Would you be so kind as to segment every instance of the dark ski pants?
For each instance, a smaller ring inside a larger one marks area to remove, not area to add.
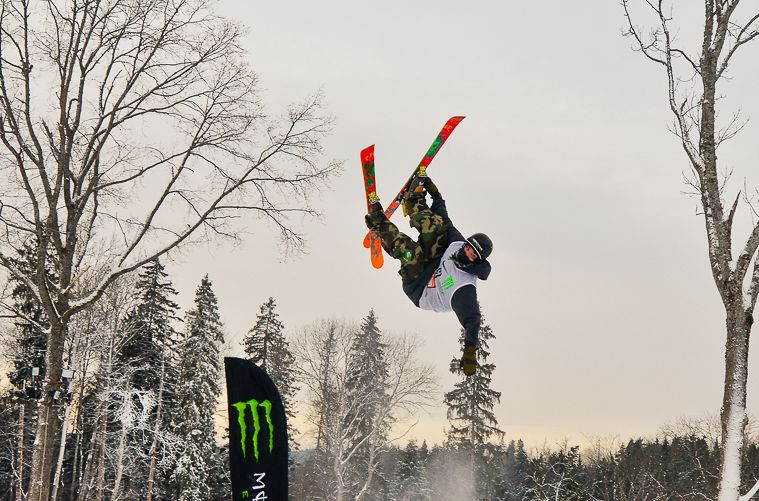
[[[410,193],[406,202],[411,226],[419,231],[419,238],[415,241],[410,237],[399,230],[381,211],[370,213],[367,217],[367,221],[370,227],[380,238],[384,250],[392,257],[401,261],[401,266],[399,273],[405,283],[415,280],[421,275],[426,263],[440,257],[444,251],[447,237],[447,230],[443,218],[431,210],[427,205],[424,193]]]

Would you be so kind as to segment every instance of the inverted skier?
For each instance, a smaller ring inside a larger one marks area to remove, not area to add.
[[[419,237],[416,241],[403,233],[386,217],[379,201],[372,203],[365,218],[367,226],[379,236],[382,246],[389,255],[401,262],[400,271],[404,292],[418,308],[439,312],[454,311],[465,331],[465,340],[460,365],[465,375],[470,376],[476,372],[476,354],[481,318],[476,289],[477,279],[486,280],[490,273],[491,266],[487,259],[492,251],[492,242],[484,233],[476,233],[467,239],[455,228],[448,215],[445,202],[435,184],[425,174],[414,178],[404,197],[404,203],[410,218],[410,225],[419,231]],[[426,198],[428,192],[433,201],[431,208],[427,205]]]

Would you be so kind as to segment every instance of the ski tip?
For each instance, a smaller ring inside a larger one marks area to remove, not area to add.
[[[362,165],[366,165],[368,163],[374,163],[374,144],[373,144],[361,150],[360,156]]]
[[[379,240],[372,231],[372,237],[370,237],[370,249],[371,261],[374,268],[377,269],[381,268],[383,266],[384,260],[381,244]]]
[[[372,259],[371,262],[373,266],[376,269],[381,269],[384,263],[384,258],[382,254],[377,255],[379,256],[372,255]]]

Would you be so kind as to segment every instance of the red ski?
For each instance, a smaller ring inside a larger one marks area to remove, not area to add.
[[[366,196],[367,209],[369,213],[371,204],[379,200],[376,190],[376,182],[374,156],[374,144],[361,151],[361,163]],[[375,248],[373,245],[371,259],[374,266],[378,268],[382,266],[384,261],[381,246]]]
[[[419,164],[389,205],[385,210],[385,214],[389,219],[401,204],[403,196],[413,179],[419,171],[427,168],[445,142],[456,127],[465,117],[463,116],[456,116],[449,119],[443,127],[438,135],[429,148]],[[382,254],[382,250],[380,240],[373,231],[369,231],[365,237],[363,243],[364,247],[371,249],[371,257],[372,265],[376,268],[382,267],[384,260]],[[371,150],[371,165],[372,183],[374,180],[374,168],[373,145],[362,151],[362,168],[364,164],[364,152]],[[369,196],[368,187],[367,189],[367,197]],[[366,173],[364,176],[366,186]],[[376,184],[374,186],[376,195]]]

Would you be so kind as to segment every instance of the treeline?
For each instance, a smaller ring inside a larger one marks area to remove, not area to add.
[[[616,447],[589,447],[581,453],[579,446],[558,446],[553,450],[527,451],[521,441],[486,445],[480,448],[456,447],[446,444],[431,447],[412,441],[402,448],[394,448],[386,453],[379,477],[383,479],[374,499],[403,501],[454,500],[466,499],[496,501],[548,500],[598,501],[662,500],[705,500],[717,498],[720,446],[701,435],[687,434],[652,440],[637,439]],[[747,491],[759,474],[759,444],[751,440],[744,453],[742,478],[749,480],[741,488]],[[335,499],[327,497],[320,498],[297,497],[293,499]]]
[[[458,368],[458,353],[451,359],[449,370],[460,378],[453,388],[441,394],[433,368],[418,361],[419,341],[415,336],[384,333],[373,310],[357,324],[339,320],[322,320],[286,335],[273,297],[264,302],[239,346],[224,339],[222,321],[211,281],[205,276],[198,285],[192,307],[182,315],[173,299],[177,294],[161,263],[155,260],[138,272],[115,283],[95,306],[74,317],[66,336],[64,377],[51,396],[63,433],[41,438],[55,441],[51,500],[169,500],[206,501],[231,499],[225,430],[227,415],[220,407],[223,352],[240,351],[268,372],[282,393],[290,424],[290,498],[301,500],[626,500],[715,499],[720,451],[718,437],[705,425],[666,431],[659,440],[635,440],[623,445],[588,448],[566,445],[550,450],[527,450],[521,441],[506,442],[493,410],[502,395],[490,386],[495,368],[488,349],[495,334],[485,322],[481,330],[478,373],[467,379]],[[23,282],[9,283],[18,316],[2,333],[3,358],[12,364],[0,392],[0,501],[24,501],[30,491],[31,450],[35,435],[39,400],[44,387],[47,319]],[[432,446],[407,439],[421,411],[443,402],[449,411],[445,443]],[[751,441],[744,452],[743,479],[750,484],[759,473],[759,448]],[[17,267],[32,266],[30,249],[18,259]]]

